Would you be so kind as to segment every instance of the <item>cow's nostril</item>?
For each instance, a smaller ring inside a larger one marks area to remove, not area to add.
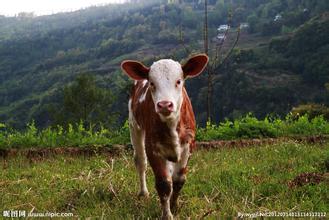
[[[168,109],[169,111],[173,111],[173,103],[171,101],[168,105]]]
[[[157,103],[157,108],[158,106],[159,110],[168,111],[173,111],[173,103],[169,101],[162,101]]]

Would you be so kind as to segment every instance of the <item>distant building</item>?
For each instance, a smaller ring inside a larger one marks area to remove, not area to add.
[[[226,24],[224,25],[220,25],[217,29],[218,32],[226,32],[229,28],[230,30],[230,26]]]
[[[221,42],[225,41],[226,37],[226,35],[224,34],[218,34],[216,38],[217,40],[217,41]]]
[[[241,23],[240,25],[240,29],[248,29],[249,27],[249,23]]]
[[[125,0],[129,3],[133,3],[134,4],[141,3],[141,0]]]
[[[37,16],[33,13],[35,12],[21,12],[19,13],[18,13],[17,17],[22,18],[33,18]]]
[[[280,21],[282,19],[282,15],[278,14],[277,14],[274,19],[275,23],[276,21]]]
[[[183,0],[168,0],[168,4],[182,4],[183,2]]]

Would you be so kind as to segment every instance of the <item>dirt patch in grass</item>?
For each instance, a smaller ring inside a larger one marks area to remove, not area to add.
[[[131,146],[117,145],[111,146],[96,146],[76,147],[68,147],[42,148],[42,147],[26,149],[0,149],[0,158],[9,159],[7,158],[14,157],[20,155],[25,157],[31,160],[41,160],[45,158],[48,158],[55,155],[83,156],[88,157],[101,154],[112,156],[116,156],[121,154],[123,152],[128,150]]]
[[[104,146],[96,146],[74,147],[59,147],[45,148],[41,147],[26,149],[0,149],[0,158],[6,159],[20,155],[24,156],[32,161],[36,161],[56,155],[83,156],[87,157],[102,154],[112,156],[116,156],[120,155],[124,152],[133,150],[131,145],[118,145]],[[209,149],[232,148],[240,148],[257,146],[264,145],[271,145],[283,142],[290,141],[294,141],[298,143],[320,144],[324,143],[329,140],[329,136],[325,136],[319,135],[321,136],[295,137],[269,138],[259,139],[252,139],[230,140],[215,141],[203,142],[197,142],[197,148]]]
[[[300,187],[309,184],[315,185],[325,181],[329,183],[329,173],[321,174],[323,173],[301,173],[292,180],[288,182],[288,186],[291,188],[296,187]]]
[[[287,137],[275,138],[253,139],[229,140],[221,141],[197,142],[197,147],[208,149],[221,148],[231,148],[229,147],[240,148],[254,146],[266,145],[270,145],[282,142],[290,141],[294,141],[298,143],[303,143],[314,144],[318,143],[320,144],[325,142],[329,140],[329,136],[325,136],[319,135],[319,136],[297,137]]]

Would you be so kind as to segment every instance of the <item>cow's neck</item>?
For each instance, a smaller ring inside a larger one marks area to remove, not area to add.
[[[175,162],[180,160],[181,149],[179,135],[177,129],[180,119],[180,114],[178,114],[174,116],[176,117],[171,117],[170,120],[164,120],[160,119],[161,126],[155,126],[158,130],[157,129],[158,138],[154,139],[157,141],[155,143],[156,149],[160,155],[167,159]]]

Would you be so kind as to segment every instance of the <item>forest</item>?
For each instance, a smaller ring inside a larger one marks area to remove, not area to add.
[[[121,127],[127,116],[127,104],[131,81],[120,71],[120,62],[125,59],[137,59],[149,65],[160,58],[171,58],[183,63],[192,53],[204,52],[203,45],[204,6],[202,2],[192,1],[184,1],[169,3],[165,1],[145,1],[134,4],[129,3],[88,8],[80,11],[37,17],[30,13],[21,13],[14,17],[0,17],[0,122],[17,129],[23,129],[27,123],[34,121],[37,126],[42,128],[59,124],[75,123],[81,120],[94,123],[101,123],[108,127]],[[213,82],[213,94],[212,117],[214,122],[238,118],[250,113],[261,119],[268,115],[283,117],[295,108],[301,108],[302,112],[319,112],[325,115],[326,109],[329,99],[326,84],[329,80],[329,37],[329,3],[324,0],[315,1],[309,0],[255,0],[251,1],[237,0],[208,1],[209,56],[213,58],[218,43],[216,39],[218,25],[231,24],[227,40],[223,43],[222,58],[229,49],[241,23],[248,23],[248,30],[242,30],[236,46],[226,61],[215,67]],[[193,103],[198,123],[204,126],[207,120],[206,109],[207,76],[205,72],[198,80],[188,80],[186,85]],[[87,107],[83,116],[71,102],[82,92],[87,96],[91,106]],[[90,86],[87,90],[83,83]],[[279,15],[280,19],[274,20]]]

